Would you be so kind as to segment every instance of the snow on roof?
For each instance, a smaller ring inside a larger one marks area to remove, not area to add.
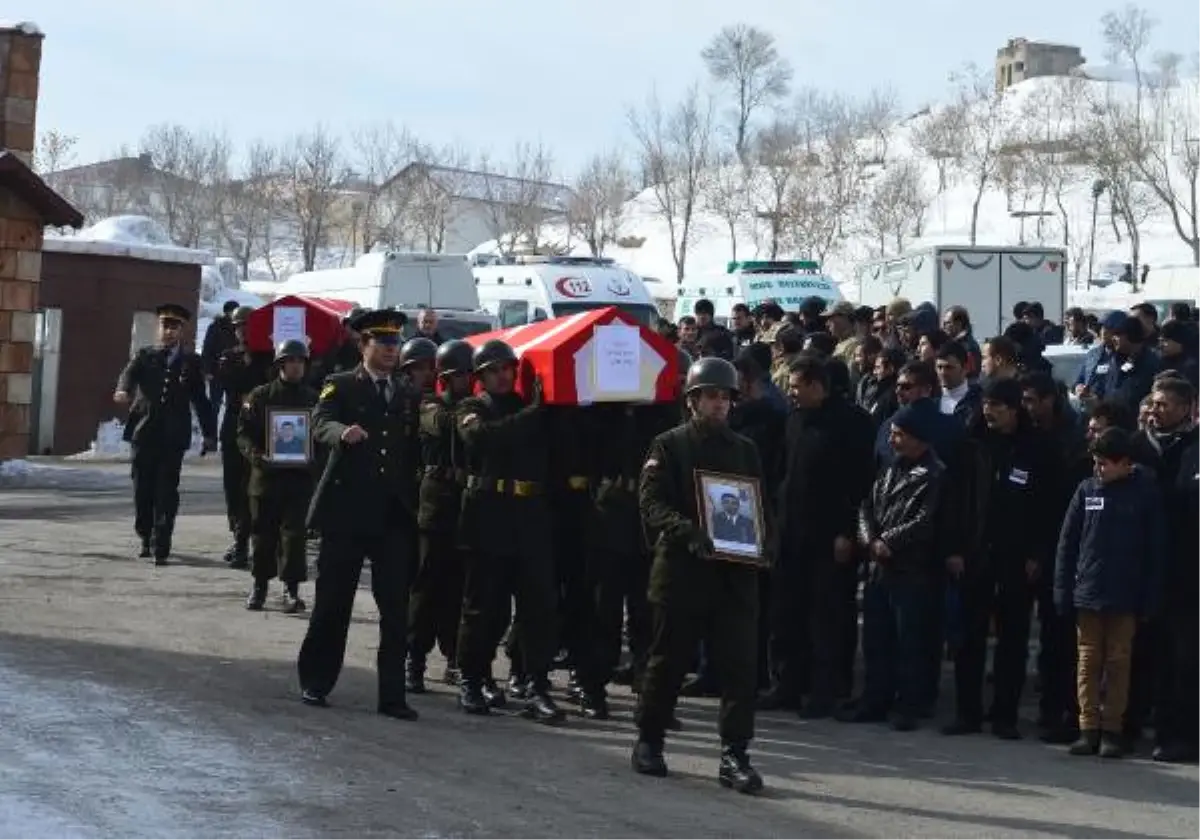
[[[0,30],[16,30],[26,35],[44,35],[41,29],[34,23],[29,21],[19,21],[0,20]]]
[[[113,216],[71,235],[58,235],[48,231],[43,244],[44,251],[115,256],[152,261],[198,265],[212,265],[215,257],[208,251],[186,248],[174,244],[163,227],[145,216]]]

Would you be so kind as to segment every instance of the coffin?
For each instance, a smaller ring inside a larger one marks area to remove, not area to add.
[[[677,399],[679,386],[678,353],[670,342],[615,307],[605,307],[563,317],[467,337],[469,343],[476,348],[491,339],[500,339],[511,346],[521,361],[517,381],[517,392],[527,396],[535,376],[541,376],[545,403],[555,405],[582,405],[617,402],[670,402]]]
[[[248,349],[253,352],[273,352],[276,345],[284,340],[299,339],[308,342],[311,357],[315,358],[333,349],[342,341],[345,334],[342,325],[342,318],[356,305],[348,301],[307,296],[285,295],[257,309],[249,317],[246,329],[246,341]]]

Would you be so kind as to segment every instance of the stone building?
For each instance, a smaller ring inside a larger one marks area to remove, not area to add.
[[[1013,38],[997,51],[995,66],[996,89],[1001,90],[1030,78],[1072,75],[1073,71],[1085,63],[1085,59],[1079,47],[1074,46],[1032,41],[1024,38]]]
[[[34,142],[40,66],[43,36],[31,23],[0,24],[0,460],[25,457],[29,452],[35,331],[45,226],[79,227],[83,220],[79,213],[30,169]]]

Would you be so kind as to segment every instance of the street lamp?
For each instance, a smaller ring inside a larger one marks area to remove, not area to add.
[[[1091,226],[1088,262],[1088,269],[1085,288],[1090,289],[1091,285],[1094,257],[1095,238],[1099,198],[1107,190],[1109,185],[1105,179],[1096,179],[1093,184],[1091,190],[1093,201],[1093,208]]]

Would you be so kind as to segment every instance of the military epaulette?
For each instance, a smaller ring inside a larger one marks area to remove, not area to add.
[[[325,400],[331,397],[335,392],[336,388],[334,384],[328,381],[322,388],[318,398],[321,400]]]

